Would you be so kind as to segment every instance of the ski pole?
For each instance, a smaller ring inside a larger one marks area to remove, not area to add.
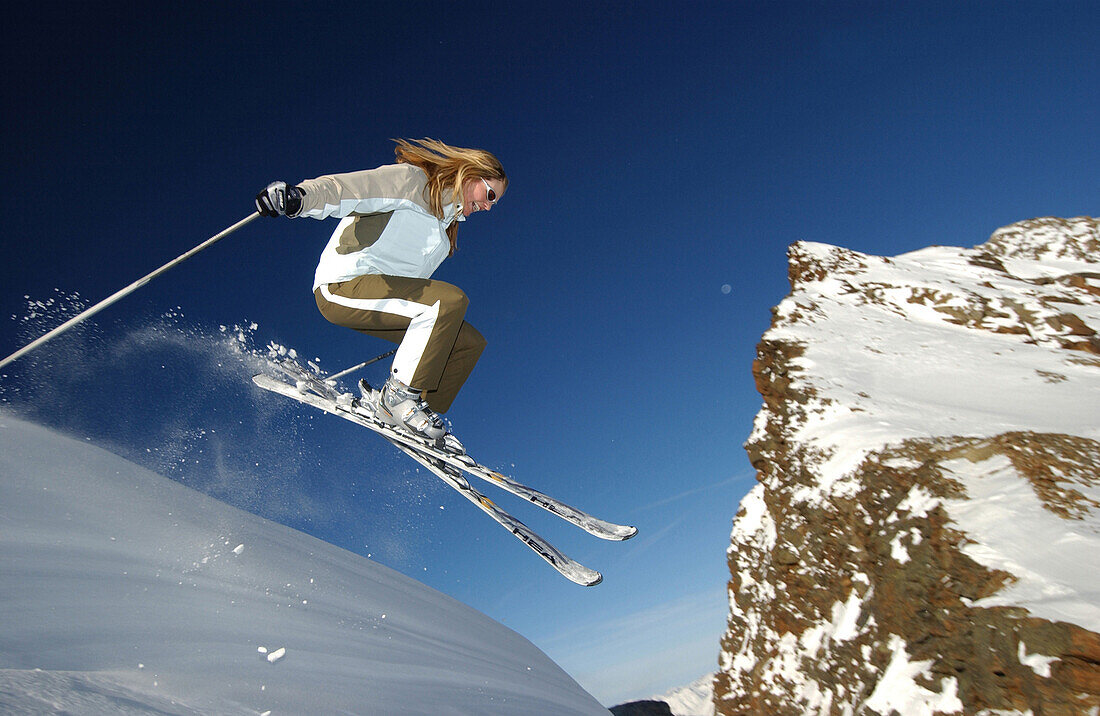
[[[23,355],[126,296],[172,268],[195,255],[260,216],[259,211],[254,213],[229,227],[171,261],[74,317],[18,350],[0,362],[0,369]]]
[[[370,365],[393,355],[397,352],[397,348],[380,355],[340,372],[327,377],[325,380],[335,380],[348,374]]]

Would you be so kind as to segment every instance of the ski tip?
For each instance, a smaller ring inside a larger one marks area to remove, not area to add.
[[[600,572],[574,562],[566,557],[566,564],[561,564],[548,560],[559,572],[563,576],[570,581],[579,585],[589,587],[599,585],[604,578]]]
[[[601,583],[604,577],[599,572],[595,572],[595,577],[587,581],[579,582],[584,586],[589,587],[593,587]]]
[[[614,541],[624,541],[630,539],[638,534],[638,529],[633,526],[620,525],[608,523],[598,530],[590,530],[590,533],[605,540]]]

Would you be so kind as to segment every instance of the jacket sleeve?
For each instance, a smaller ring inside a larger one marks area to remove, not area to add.
[[[395,164],[357,172],[328,175],[300,182],[299,186],[304,190],[303,204],[298,216],[320,219],[387,212],[402,208],[413,208],[430,214],[426,193],[427,178],[423,171],[409,164]]]

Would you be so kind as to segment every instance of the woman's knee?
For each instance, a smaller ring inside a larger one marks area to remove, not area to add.
[[[472,354],[479,355],[487,345],[487,341],[478,330],[468,323],[463,321],[456,343],[458,346]]]
[[[458,287],[448,283],[442,282],[433,282],[433,287],[436,298],[440,303],[443,310],[448,312],[455,313],[464,314],[468,307],[469,303],[469,299],[463,290]]]

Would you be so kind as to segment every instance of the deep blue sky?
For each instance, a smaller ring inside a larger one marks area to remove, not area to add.
[[[66,338],[5,371],[3,401],[129,455],[170,454],[193,484],[232,502],[373,557],[483,610],[529,637],[606,702],[645,696],[713,669],[725,606],[725,549],[736,504],[754,481],[741,447],[760,404],[750,374],[755,345],[786,290],[785,248],[806,239],[889,256],[933,244],[977,245],[1001,225],[1038,215],[1096,215],[1100,171],[1097,28],[1100,6],[1093,2],[777,3],[528,3],[405,3],[186,3],[26,6],[7,12],[0,35],[4,64],[0,260],[0,354],[7,355],[63,316],[24,321],[27,301],[77,293],[92,304],[251,212],[251,197],[267,182],[373,167],[392,160],[391,138],[428,136],[496,152],[511,177],[510,192],[490,214],[474,216],[460,231],[460,250],[434,277],[460,285],[472,299],[468,316],[490,345],[450,415],[471,453],[596,513],[641,526],[641,536],[622,546],[591,540],[504,496],[498,502],[605,575],[605,584],[589,591],[566,583],[473,508],[416,473],[379,440],[333,418],[307,415],[248,389],[247,369],[219,361],[218,326],[255,322],[254,340],[293,346],[335,371],[388,347],[324,322],[309,293],[316,258],[335,224],[301,220],[258,221],[104,313],[82,339]]]

